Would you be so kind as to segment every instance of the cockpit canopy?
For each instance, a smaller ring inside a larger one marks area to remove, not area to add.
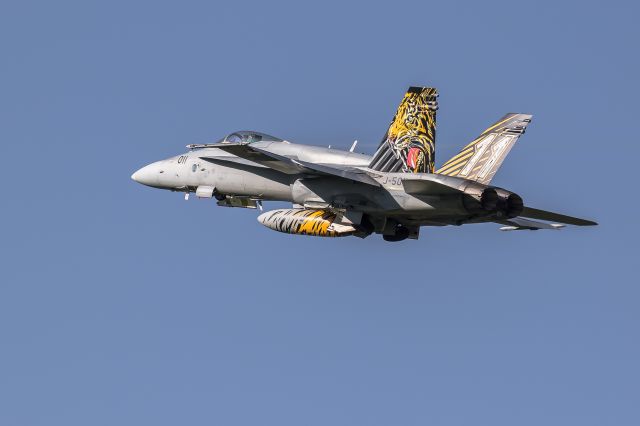
[[[283,140],[279,138],[266,134],[258,132],[252,131],[239,131],[230,134],[216,142],[219,143],[250,143],[263,141],[276,142],[282,142]]]

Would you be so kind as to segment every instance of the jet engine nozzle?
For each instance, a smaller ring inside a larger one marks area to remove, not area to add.
[[[497,192],[492,188],[486,188],[481,194],[480,199],[480,203],[483,209],[488,211],[492,211],[496,209],[498,204],[499,198]]]
[[[495,189],[473,185],[469,185],[464,191],[463,202],[464,208],[470,213],[477,214],[490,213],[496,211],[499,201],[499,196]]]
[[[508,218],[513,218],[519,216],[522,212],[524,208],[524,204],[523,200],[518,194],[512,193],[507,197],[506,202],[506,212]]]
[[[519,216],[522,212],[524,208],[524,203],[522,198],[518,194],[499,188],[495,188],[499,198],[498,205],[498,211],[504,216],[508,218],[513,218]]]

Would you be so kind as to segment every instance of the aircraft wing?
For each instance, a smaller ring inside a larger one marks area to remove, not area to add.
[[[267,152],[261,149],[253,148],[246,144],[221,143],[214,146],[211,146],[219,149],[234,155],[240,159],[249,160],[250,162],[270,168],[286,174],[297,174],[307,172],[306,168],[298,164],[294,163],[292,159]]]
[[[374,186],[381,186],[377,181],[370,176],[365,171],[355,168],[341,168],[319,164],[311,163],[299,160],[293,160],[297,163],[315,172],[322,174],[338,177]]]
[[[230,164],[228,163],[235,164],[246,166],[262,168],[267,168],[266,166],[247,160],[243,158],[232,156],[202,156],[198,158],[211,163],[218,164],[222,163],[224,165],[225,163]]]
[[[279,155],[263,149],[252,147],[248,144],[233,144],[226,143],[222,144],[218,144],[214,147],[232,154],[240,158],[281,172],[287,174],[304,174],[333,176],[342,178],[375,186],[381,185],[365,172],[361,170],[353,168],[341,168],[334,165],[330,166],[307,162]],[[220,159],[220,157],[212,157],[210,158]],[[209,157],[200,157],[206,160]]]

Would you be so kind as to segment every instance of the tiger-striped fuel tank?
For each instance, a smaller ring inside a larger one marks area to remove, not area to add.
[[[321,209],[317,210],[309,209],[279,209],[262,213],[257,219],[260,223],[269,228],[280,232],[294,234],[327,237],[337,237],[350,235],[356,230],[353,226],[336,223],[337,214],[331,211]]]

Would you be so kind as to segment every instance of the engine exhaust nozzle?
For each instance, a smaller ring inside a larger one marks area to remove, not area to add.
[[[518,195],[512,192],[506,199],[506,214],[508,218],[513,218],[518,216],[523,212],[524,206],[523,199]]]
[[[499,198],[496,190],[492,188],[486,188],[482,193],[480,197],[480,203],[483,209],[488,211],[492,211],[496,209],[498,204]]]
[[[497,193],[499,198],[497,208],[499,216],[502,217],[513,218],[519,216],[522,212],[524,208],[524,203],[522,198],[518,194],[505,190],[501,188],[496,188]]]

